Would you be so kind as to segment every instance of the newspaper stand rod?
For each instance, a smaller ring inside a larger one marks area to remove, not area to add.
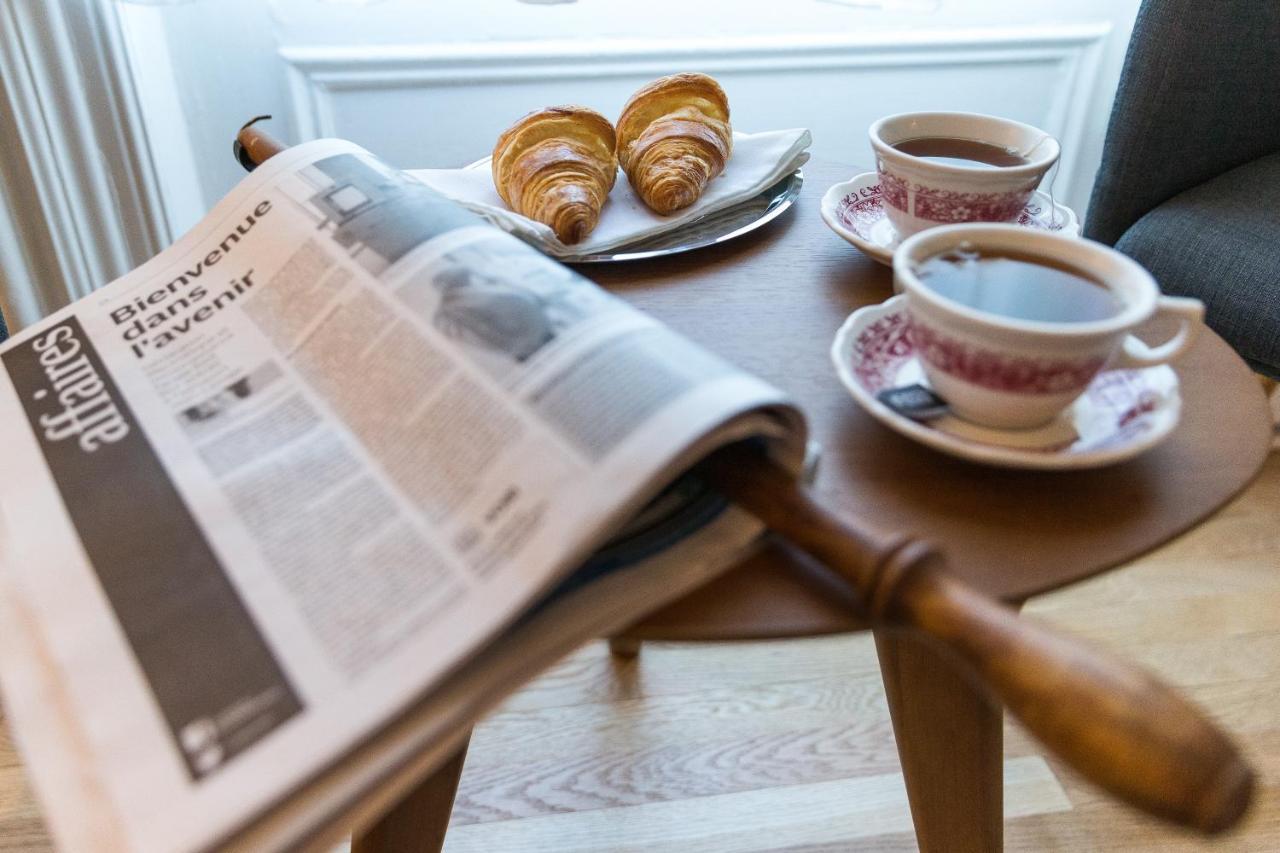
[[[1123,800],[1151,814],[1205,833],[1223,832],[1243,815],[1252,794],[1253,774],[1229,738],[1188,701],[1143,671],[1079,640],[1018,617],[1017,612],[946,573],[943,554],[923,540],[871,531],[849,516],[831,513],[787,472],[745,447],[730,447],[703,463],[707,478],[740,506],[854,585],[875,624],[918,632],[963,662],[976,677],[1041,742],[1084,777]]]
[[[1015,611],[947,573],[942,553],[924,540],[872,530],[851,516],[831,513],[793,476],[750,447],[741,445],[720,450],[701,465],[702,474],[716,487],[778,534],[812,555],[854,587],[877,625],[916,632],[941,646],[958,661],[1041,742],[1076,771],[1120,799],[1151,814],[1204,833],[1218,833],[1234,825],[1248,808],[1254,775],[1229,738],[1188,701],[1146,673],[1076,639],[1018,617]],[[284,149],[284,145],[253,127],[256,118],[240,130],[234,147],[237,159],[249,169]]]

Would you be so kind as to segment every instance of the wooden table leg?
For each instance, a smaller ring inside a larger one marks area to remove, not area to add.
[[[616,657],[623,659],[631,659],[635,658],[639,655],[641,646],[641,641],[633,638],[620,636],[616,636],[609,639],[609,649],[611,654]]]
[[[352,844],[352,853],[437,853],[442,849],[469,742],[469,735],[455,755],[420,784],[374,825],[355,837]]]
[[[909,633],[875,630],[875,640],[919,848],[922,853],[999,853],[1003,842],[1003,775],[1002,710],[976,689],[933,645]]]

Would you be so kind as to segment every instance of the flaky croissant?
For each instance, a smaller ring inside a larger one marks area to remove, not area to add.
[[[706,74],[680,73],[655,80],[634,93],[623,109],[617,125],[618,159],[630,183],[645,204],[662,215],[690,206],[698,200],[710,180],[722,172],[732,150],[732,134],[727,97],[718,83]]]
[[[526,115],[500,135],[493,151],[492,174],[495,187],[505,203],[514,211],[550,226],[564,244],[579,242],[594,229],[617,174],[614,127],[603,115],[584,107],[571,105],[545,108]]]

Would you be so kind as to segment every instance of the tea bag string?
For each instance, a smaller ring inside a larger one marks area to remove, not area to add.
[[[1054,230],[1058,227],[1058,217],[1056,201],[1054,190],[1060,169],[1061,157],[1055,160],[1052,170],[1048,192],[1050,203],[1049,220],[1050,228]],[[1030,159],[1033,153],[1046,142],[1054,138],[1048,133],[1041,135],[1032,146],[1018,155],[1025,159]]]
[[[1030,159],[1033,153],[1038,149],[1046,142],[1054,138],[1049,134],[1043,133],[1032,146],[1024,151],[1018,152],[1018,156],[1026,159]]]
[[[1056,230],[1062,225],[1058,222],[1059,217],[1055,195],[1055,187],[1060,169],[1061,160],[1059,159],[1053,166],[1047,193],[1050,201],[1050,211],[1049,222],[1051,230]]]

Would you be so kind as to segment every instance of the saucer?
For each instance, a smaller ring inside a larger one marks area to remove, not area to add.
[[[950,414],[928,421],[912,421],[876,399],[880,391],[917,383],[929,386],[907,331],[909,325],[905,295],[854,311],[839,329],[830,352],[841,381],[864,409],[890,429],[942,452],[968,460],[1008,468],[1057,470],[1099,467],[1128,459],[1154,446],[1170,434],[1179,421],[1181,402],[1177,375],[1168,365],[1134,370],[1115,370],[1100,372],[1082,396],[1049,425],[1027,430],[1007,430],[977,425]]]
[[[878,262],[891,266],[894,251],[900,241],[884,210],[880,186],[875,172],[867,172],[831,187],[824,195],[821,205],[822,216],[827,225],[844,239]],[[1048,195],[1036,190],[1016,223],[1029,228],[1053,231],[1072,236],[1080,236],[1080,226],[1077,216],[1070,208],[1053,202]]]

